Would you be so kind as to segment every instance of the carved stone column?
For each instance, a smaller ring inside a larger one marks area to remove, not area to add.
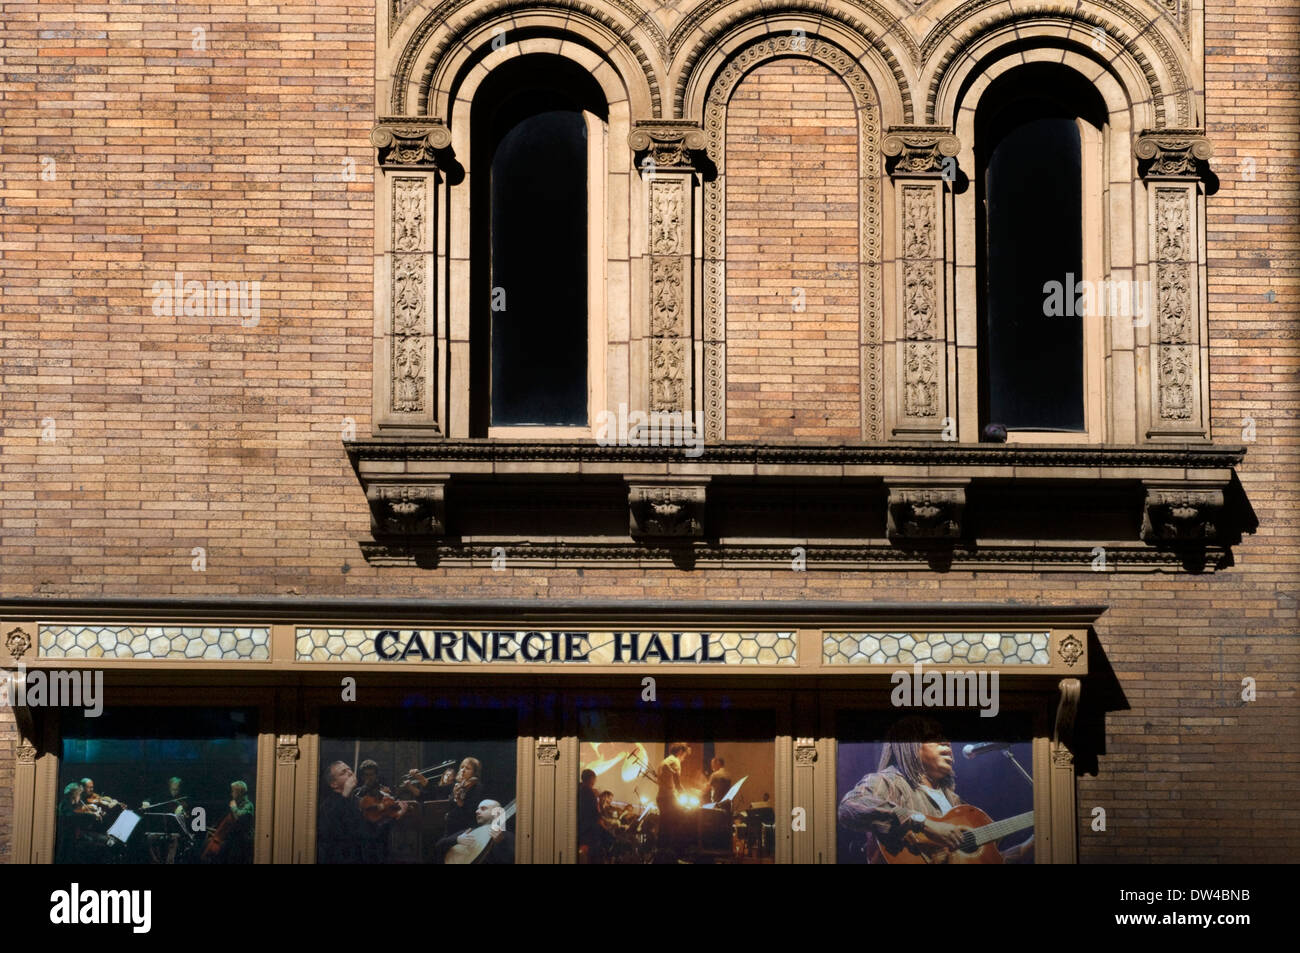
[[[1069,745],[1073,743],[1073,730],[1081,693],[1081,681],[1076,678],[1064,678],[1059,683],[1060,696],[1051,745],[1050,793],[1051,797],[1051,815],[1046,826],[1050,845],[1050,862],[1060,864],[1072,864],[1077,862],[1077,830],[1078,826],[1073,755]],[[1036,844],[1036,854],[1041,848]],[[1036,858],[1041,863],[1046,858]]]
[[[637,121],[628,139],[643,181],[648,232],[645,245],[646,268],[642,270],[648,297],[648,321],[642,327],[646,373],[645,389],[640,391],[634,384],[630,392],[646,394],[645,409],[651,412],[695,412],[696,369],[699,365],[693,321],[698,253],[695,247],[695,212],[698,155],[707,145],[703,130],[694,123],[677,120]]]
[[[955,176],[959,140],[940,127],[892,127],[882,143],[882,150],[889,159],[894,191],[896,309],[886,331],[886,361],[893,363],[893,396],[887,399],[887,433],[894,438],[940,440],[954,402],[952,372],[954,355],[948,352],[952,345],[949,264],[952,258],[948,251],[951,193],[948,186]]]
[[[1208,330],[1206,326],[1204,208],[1200,166],[1212,153],[1211,145],[1200,130],[1145,131],[1138,139],[1134,150],[1147,187],[1149,226],[1149,314],[1147,365],[1150,378],[1150,400],[1145,429],[1148,440],[1209,440],[1208,399]]]
[[[817,833],[814,820],[816,814],[815,769],[818,753],[815,740],[810,737],[794,738],[793,751],[794,755],[793,800],[793,809],[803,809],[804,830],[794,830],[792,843],[793,863],[811,864],[817,861]],[[778,824],[782,822],[778,816]]]
[[[295,824],[297,820],[298,782],[298,766],[301,754],[297,734],[277,735],[274,795],[274,843],[273,862],[280,864],[294,863],[296,839]]]
[[[439,161],[447,159],[452,136],[441,120],[424,117],[382,118],[369,137],[377,150],[376,189],[375,335],[374,428],[376,432],[417,432],[438,435],[445,434],[445,408],[439,406],[437,383],[446,373],[445,349],[437,347],[439,323],[437,319],[439,257],[435,237],[438,232]]]

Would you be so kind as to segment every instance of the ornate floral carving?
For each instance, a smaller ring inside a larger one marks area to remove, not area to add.
[[[276,753],[277,759],[277,763],[284,764],[291,764],[297,761],[300,756],[300,750],[297,744],[286,744],[284,745],[277,745]]]
[[[653,180],[650,189],[650,215],[651,231],[650,250],[652,255],[677,255],[681,253],[682,233],[683,183],[677,178],[667,181]]]
[[[1071,634],[1062,639],[1058,646],[1058,654],[1065,664],[1072,667],[1077,663],[1083,652],[1083,644],[1078,638]]]
[[[682,260],[680,256],[654,257],[651,263],[651,335],[656,336],[676,337],[681,334],[681,313],[683,297],[682,276]]]
[[[1213,151],[1212,145],[1201,130],[1170,130],[1144,131],[1135,142],[1135,155],[1139,160],[1150,163],[1145,172],[1146,176],[1200,177],[1200,165],[1211,158]]]
[[[1156,281],[1156,342],[1157,387],[1160,418],[1166,420],[1187,420],[1193,416],[1195,379],[1192,316],[1191,209],[1189,192],[1180,188],[1156,188],[1154,196],[1155,207]]]
[[[683,373],[684,365],[684,344],[682,340],[669,338],[651,338],[651,411],[680,411],[683,405],[684,389]]]
[[[5,641],[6,648],[10,656],[16,660],[22,658],[30,648],[32,644],[31,636],[21,627],[16,627],[7,634]]]
[[[696,123],[682,120],[637,121],[629,137],[629,145],[638,156],[638,166],[645,169],[645,157],[649,158],[655,169],[695,167],[695,154],[705,151],[707,142],[704,132]]]
[[[880,145],[883,154],[894,159],[890,170],[892,175],[942,175],[945,171],[945,160],[955,157],[960,151],[960,141],[943,129],[930,127],[891,127]],[[946,163],[947,169],[955,169],[955,163]]]
[[[396,178],[393,183],[391,286],[391,411],[399,413],[422,413],[425,408],[427,359],[425,330],[427,293],[426,210],[427,193],[425,180],[421,178]]]
[[[383,167],[414,167],[437,166],[437,153],[448,148],[451,143],[451,134],[440,119],[421,117],[405,118],[382,118],[371,133],[370,140],[377,150],[377,163]]]
[[[1149,543],[1200,543],[1217,538],[1219,521],[1224,504],[1224,495],[1222,489],[1191,489],[1179,487],[1167,488],[1147,486],[1141,538]]]
[[[1068,768],[1073,766],[1074,760],[1073,756],[1069,749],[1064,745],[1060,743],[1053,745],[1052,754],[1052,762],[1055,767]]]
[[[955,539],[961,536],[965,496],[964,486],[929,487],[925,486],[890,486],[888,492],[887,517],[887,537],[893,540]]]
[[[28,742],[21,742],[16,745],[15,750],[16,757],[18,762],[24,764],[34,764],[36,759],[37,751],[35,746]]]
[[[817,751],[814,740],[810,738],[797,738],[794,742],[794,763],[800,767],[810,767],[817,761]]]
[[[635,537],[699,537],[703,535],[704,516],[707,488],[704,484],[678,485],[629,484],[630,534]]]
[[[373,484],[367,489],[367,499],[370,505],[372,533],[376,536],[389,535],[418,535],[441,536],[445,531],[445,500],[444,483],[432,483],[423,485]]]

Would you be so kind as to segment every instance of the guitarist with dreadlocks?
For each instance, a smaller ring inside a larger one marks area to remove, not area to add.
[[[889,732],[889,740],[884,744],[877,772],[866,775],[840,802],[837,819],[842,827],[867,834],[867,856],[872,863],[894,862],[981,862],[1004,863],[1033,862],[1033,837],[1000,854],[992,843],[973,852],[969,833],[992,823],[983,813],[963,802],[956,792],[951,746],[937,721],[919,716],[909,716],[899,720]]]

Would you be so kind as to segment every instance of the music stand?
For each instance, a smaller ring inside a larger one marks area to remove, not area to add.
[[[124,808],[107,832],[108,846],[113,846],[115,841],[124,844],[128,841],[142,819],[140,815]]]

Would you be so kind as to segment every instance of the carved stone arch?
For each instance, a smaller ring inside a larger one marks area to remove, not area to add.
[[[661,86],[655,63],[663,58],[668,42],[655,23],[627,0],[601,0],[597,3],[585,3],[578,0],[545,0],[529,3],[511,0],[476,8],[473,0],[449,0],[431,11],[411,29],[391,77],[390,106],[393,115],[444,115],[456,86],[467,69],[491,52],[495,31],[504,30],[508,46],[512,30],[528,38],[542,36],[592,49],[610,64],[625,87],[634,113],[659,115],[662,108]],[[472,11],[457,19],[451,19],[467,8]],[[647,45],[657,53],[654,59],[646,52]]]
[[[764,6],[758,18],[751,4],[736,0],[711,0],[695,8],[674,30],[668,39],[672,58],[669,76],[675,78],[672,104],[674,115],[689,118],[699,116],[711,79],[720,67],[714,62],[753,40],[753,31],[774,34],[801,28],[808,37],[818,36],[848,52],[871,72],[887,125],[912,124],[920,50],[911,35],[889,12],[865,0],[829,3],[806,0],[788,0],[775,6]]]
[[[701,328],[704,339],[703,402],[707,440],[725,440],[725,130],[727,106],[736,87],[749,72],[768,60],[790,56],[812,60],[841,76],[853,97],[858,111],[859,151],[859,236],[862,403],[861,417],[865,439],[876,440],[883,434],[883,376],[881,347],[884,309],[881,269],[884,256],[882,214],[881,110],[875,86],[857,59],[842,47],[818,36],[799,37],[786,32],[774,35],[765,32],[738,49],[732,49],[730,57],[709,75],[700,109],[707,150],[719,174],[703,184],[703,292]]]
[[[922,43],[926,91],[925,114],[929,122],[953,123],[956,102],[967,79],[985,64],[1012,52],[1045,47],[1079,52],[1119,78],[1138,117],[1147,103],[1151,115],[1143,125],[1188,127],[1197,123],[1194,89],[1187,78],[1192,70],[1161,31],[1160,24],[1115,0],[1093,0],[1072,11],[1045,6],[1018,10],[979,20],[975,19],[993,0],[960,6],[931,29]]]

